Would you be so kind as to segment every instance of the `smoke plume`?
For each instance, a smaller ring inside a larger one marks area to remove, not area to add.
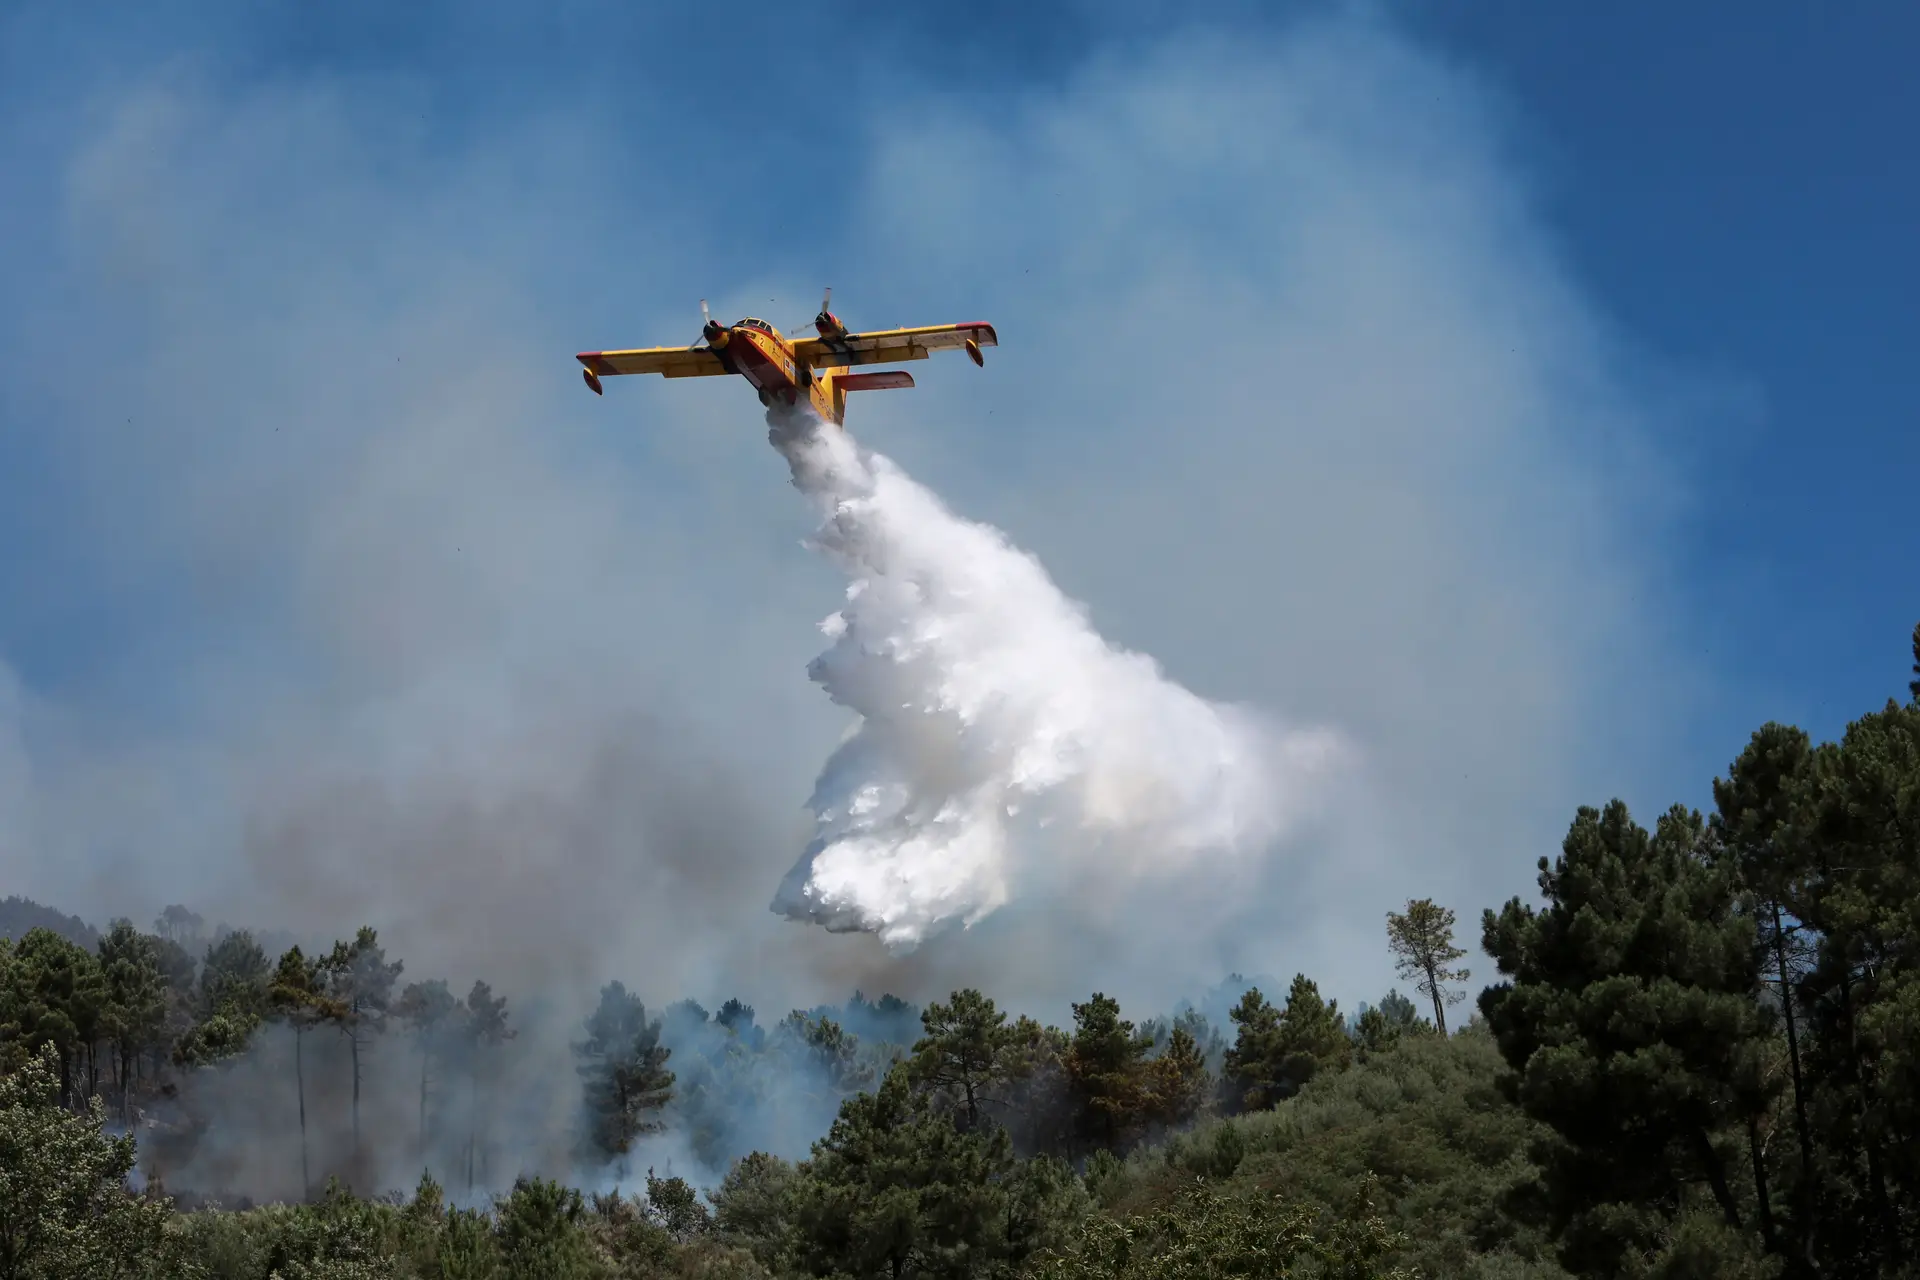
[[[1109,645],[1039,564],[994,528],[959,517],[891,462],[805,410],[776,409],[768,414],[770,442],[787,458],[794,485],[820,507],[824,520],[809,544],[838,563],[849,576],[845,605],[820,625],[833,642],[808,668],[830,698],[861,717],[820,773],[809,803],[817,833],[773,900],[773,910],[838,932],[871,931],[895,951],[910,951],[944,925],[973,925],[1040,880],[1129,884],[1202,873],[1223,893],[1311,810],[1317,785],[1344,750],[1330,730],[1282,728],[1245,709],[1208,702],[1167,679],[1152,658]]]

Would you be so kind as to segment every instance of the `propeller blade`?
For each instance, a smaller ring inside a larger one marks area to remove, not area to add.
[[[826,313],[830,312],[831,287],[828,286],[824,289],[821,309],[822,313]]]

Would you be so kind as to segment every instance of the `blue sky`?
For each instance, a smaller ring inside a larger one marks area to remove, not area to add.
[[[1920,90],[1902,68],[1920,36],[1920,16],[1904,5],[1757,4],[1732,23],[1710,9],[1633,4],[1582,9],[1501,3],[1432,7],[1418,25],[1495,80],[1529,118],[1530,154],[1562,246],[1593,293],[1637,342],[1679,365],[1749,386],[1753,413],[1724,436],[1704,432],[1679,442],[1699,484],[1696,509],[1671,551],[1702,600],[1699,636],[1730,691],[1726,714],[1743,723],[1774,715],[1829,736],[1889,695],[1904,696],[1907,632],[1919,617],[1910,552],[1920,535],[1910,491],[1919,457],[1920,383],[1908,356],[1920,327],[1920,258],[1908,231],[1920,217],[1920,177],[1899,161],[1901,123],[1920,107]]]
[[[1902,67],[1920,23],[1904,6],[1755,5],[1735,24],[1649,5],[981,5],[733,27],[704,7],[576,2],[543,5],[155,4],[88,13],[16,3],[0,24],[0,591],[0,840],[25,851],[21,887],[75,910],[143,912],[184,884],[238,916],[377,915],[462,964],[459,915],[395,905],[447,872],[446,830],[521,832],[464,878],[498,880],[465,917],[535,892],[524,849],[549,843],[548,867],[705,902],[687,981],[798,950],[810,974],[932,982],[988,962],[955,949],[904,967],[761,919],[811,774],[841,727],[800,674],[837,585],[795,546],[806,525],[741,398],[707,386],[579,388],[574,350],[694,339],[700,298],[788,326],[810,315],[823,282],[855,324],[991,318],[1003,337],[986,370],[928,367],[913,394],[859,407],[854,430],[1039,555],[1104,628],[1202,691],[1353,730],[1400,801],[1365,821],[1378,889],[1300,864],[1213,961],[1269,969],[1375,944],[1380,902],[1430,891],[1476,910],[1529,884],[1577,802],[1694,803],[1762,719],[1791,719],[1824,736],[1904,687],[1919,528],[1914,347],[1920,180],[1899,158],[1920,93]],[[687,788],[743,795],[699,813],[636,811],[594,789],[624,750]],[[657,955],[630,939],[552,961],[530,928],[514,955],[571,975]],[[553,897],[535,916],[590,935],[608,920]],[[733,850],[626,871],[623,848]],[[1321,961],[1364,996],[1381,981],[1380,961]],[[1119,946],[1093,922],[1082,940],[1090,972]]]

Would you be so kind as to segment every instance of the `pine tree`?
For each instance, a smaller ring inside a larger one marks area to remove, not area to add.
[[[205,922],[200,916],[181,905],[174,904],[166,907],[155,922],[155,934],[159,937],[189,951],[202,941]]]
[[[323,962],[306,958],[298,946],[294,946],[280,957],[269,990],[269,1004],[275,1015],[287,1024],[293,1033],[296,1092],[301,1148],[302,1194],[310,1192],[313,1185],[310,1172],[307,1121],[304,1093],[304,1036],[312,1027],[342,1018],[344,1011],[327,990]]]
[[[1444,1006],[1462,1000],[1466,993],[1448,991],[1448,984],[1467,981],[1470,970],[1447,967],[1467,953],[1452,944],[1455,913],[1425,898],[1407,902],[1405,913],[1387,913],[1389,947],[1394,956],[1399,977],[1416,982],[1416,990],[1432,1002],[1435,1025],[1441,1035],[1447,1035]]]
[[[659,1044],[660,1020],[648,1020],[644,1004],[617,980],[602,988],[600,1004],[585,1023],[586,1039],[574,1048],[581,1061],[577,1070],[584,1083],[585,1138],[589,1150],[602,1159],[625,1157],[638,1137],[664,1128],[659,1115],[671,1098],[675,1075],[664,1067],[671,1052]]]
[[[1649,836],[1616,800],[1603,811],[1580,808],[1554,865],[1540,860],[1541,911],[1512,899],[1499,914],[1484,913],[1484,946],[1508,980],[1483,991],[1479,1005],[1510,1069],[1509,1094],[1556,1135],[1534,1154],[1543,1168],[1544,1207],[1564,1265],[1579,1275],[1616,1276],[1634,1259],[1652,1258],[1669,1240],[1692,1188],[1705,1183],[1729,1230],[1745,1231],[1732,1183],[1730,1144],[1744,1144],[1750,1119],[1766,1112],[1774,1085],[1764,1077],[1763,1050],[1770,1022],[1755,998],[1760,978],[1752,922],[1739,913],[1738,884],[1729,859],[1716,858],[1700,815],[1675,806]]]
[[[253,1034],[267,1016],[271,970],[265,953],[248,930],[229,933],[208,947],[201,966],[192,1027],[177,1043],[174,1056],[185,1064],[204,1065],[238,1057],[249,1045]]]
[[[468,1138],[466,1156],[466,1182],[469,1193],[474,1189],[476,1174],[476,1157],[482,1113],[478,1101],[480,1079],[489,1053],[518,1034],[509,1025],[505,997],[493,997],[489,984],[476,980],[458,1015],[458,1038],[463,1047],[466,1060],[468,1084]]]
[[[419,1089],[419,1140],[420,1158],[425,1161],[430,1139],[428,1104],[433,1065],[445,1053],[447,1034],[459,1006],[444,980],[408,984],[393,1011],[415,1032],[421,1067]]]
[[[1225,1074],[1238,1108],[1249,1111],[1267,1109],[1294,1095],[1319,1072],[1342,1070],[1351,1063],[1353,1050],[1336,1002],[1322,999],[1315,982],[1300,974],[1293,979],[1284,1009],[1274,1009],[1256,987],[1247,991],[1230,1016],[1239,1029],[1235,1043],[1226,1056]]]
[[[1388,992],[1378,1006],[1362,1006],[1355,1023],[1353,1038],[1358,1049],[1367,1054],[1383,1052],[1399,1042],[1403,1036],[1421,1031],[1426,1025],[1420,1022],[1417,1008],[1412,1001],[1396,991]]]
[[[1022,1181],[1006,1130],[992,1126],[964,1133],[936,1109],[930,1095],[912,1090],[905,1071],[894,1071],[881,1084],[878,1092],[848,1098],[828,1133],[796,1172],[788,1193],[794,1243],[803,1274],[875,1277],[1013,1274],[1050,1227],[1032,1220],[1031,1207],[1048,1203],[1046,1196],[1014,1194]],[[1016,1211],[1016,1198],[1028,1212]]]
[[[1811,963],[1800,980],[1808,1074],[1817,1082],[1811,1109],[1817,1156],[1824,1155],[1824,1221],[1863,1223],[1865,1230],[1823,1233],[1823,1247],[1859,1265],[1873,1265],[1898,1273],[1913,1256],[1920,1199],[1920,935],[1920,712],[1920,702],[1889,703],[1882,710],[1853,722],[1840,741],[1816,749],[1791,825],[1791,838],[1807,869],[1800,914],[1815,942]]]
[[[1729,778],[1714,781],[1717,810],[1712,829],[1731,858],[1747,896],[1762,960],[1784,1023],[1798,1164],[1793,1173],[1798,1207],[1792,1229],[1800,1236],[1801,1256],[1814,1247],[1817,1174],[1809,1114],[1809,1086],[1803,1062],[1800,988],[1811,947],[1800,918],[1807,900],[1809,870],[1803,846],[1793,839],[1791,828],[1809,778],[1813,752],[1805,732],[1771,722],[1755,732],[1747,747],[1729,768]],[[1765,1165],[1756,1154],[1756,1170],[1764,1182]],[[1767,1211],[1766,1197],[1759,1198],[1760,1209]]]
[[[1916,623],[1912,634],[1911,647],[1913,660],[1912,671],[1914,678],[1909,684],[1910,698],[1920,702],[1920,623]]]
[[[337,942],[323,965],[328,995],[335,1013],[334,1022],[348,1043],[351,1069],[352,1134],[356,1155],[361,1145],[362,1050],[371,1037],[384,1031],[391,1012],[392,992],[404,965],[399,960],[389,963],[373,929],[362,926],[351,943]]]
[[[925,1035],[913,1045],[908,1077],[919,1087],[935,1089],[956,1109],[962,1129],[977,1128],[985,1107],[1005,1102],[999,1091],[1007,1082],[1014,1067],[1010,1052],[1016,1040],[1005,1014],[977,989],[955,991],[947,1004],[932,1003],[920,1014]]]
[[[141,1051],[159,1038],[166,1017],[166,981],[147,938],[137,933],[128,919],[116,919],[98,945],[99,961],[105,988],[102,1030],[114,1044],[122,1125],[131,1123],[132,1076]]]
[[[98,961],[89,951],[47,929],[37,927],[28,931],[13,948],[13,1008],[8,1018],[16,1025],[22,1046],[52,1045],[58,1069],[60,1105],[77,1109],[92,1092],[83,1079],[107,998],[107,988]]]
[[[1071,1005],[1076,1025],[1063,1065],[1078,1105],[1078,1135],[1082,1141],[1112,1150],[1122,1147],[1138,1135],[1147,1118],[1150,1100],[1145,1059],[1152,1046],[1151,1037],[1139,1034],[1130,1021],[1121,1018],[1118,1002],[1097,992],[1086,1002]]]
[[[1171,1127],[1182,1127],[1192,1122],[1204,1108],[1212,1083],[1203,1051],[1186,1025],[1174,1025],[1166,1047],[1147,1062],[1149,1100],[1147,1110],[1156,1123]]]

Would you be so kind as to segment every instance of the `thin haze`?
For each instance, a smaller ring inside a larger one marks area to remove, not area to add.
[[[589,144],[606,119],[562,90],[514,124],[448,139],[414,125],[414,83],[326,71],[247,80],[216,62],[149,68],[92,86],[76,143],[44,163],[45,263],[21,263],[4,367],[46,544],[46,575],[87,584],[91,679],[38,682],[28,662],[0,735],[7,887],[99,919],[185,900],[209,918],[333,937],[373,923],[414,977],[484,978],[512,999],[584,1008],[610,976],[661,1002],[739,994],[768,1010],[887,988],[919,1000],[971,982],[1057,1021],[1092,989],[1159,1006],[1227,971],[1308,972],[1349,1005],[1388,987],[1381,913],[1418,894],[1476,911],[1529,885],[1533,858],[1555,846],[1573,805],[1637,786],[1667,760],[1630,731],[1689,676],[1649,621],[1667,606],[1651,550],[1670,499],[1644,446],[1665,413],[1558,263],[1488,100],[1471,78],[1376,24],[1340,19],[1228,44],[1171,37],[975,111],[935,86],[870,117],[860,146],[835,147],[840,215],[826,238],[766,238],[744,275],[701,253],[725,228],[682,148],[639,154],[615,182]],[[983,372],[956,358],[918,366],[919,389],[859,398],[849,425],[964,514],[1006,530],[1119,647],[1150,654],[1197,696],[1352,735],[1367,789],[1332,794],[1326,827],[1227,900],[1201,883],[1145,907],[1063,887],[907,954],[777,917],[767,903],[814,831],[803,807],[847,720],[806,677],[843,584],[799,545],[811,527],[738,384],[620,380],[599,400],[579,387],[573,350],[694,340],[701,293],[726,317],[764,313],[783,328],[813,311],[822,282],[853,325],[992,319],[1002,338]]]

